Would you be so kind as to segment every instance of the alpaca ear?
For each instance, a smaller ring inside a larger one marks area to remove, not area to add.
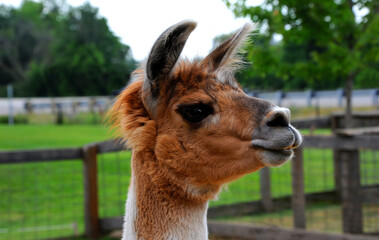
[[[162,84],[158,83],[171,71],[178,59],[191,32],[195,29],[197,23],[190,21],[183,21],[172,26],[162,33],[156,41],[151,50],[147,61],[146,68],[146,72],[148,80],[150,83],[151,90],[151,94],[155,97],[159,94],[159,86]]]
[[[237,53],[242,44],[245,43],[249,35],[253,28],[253,26],[247,23],[238,31],[231,37],[220,45],[214,50],[205,58],[204,57],[203,63],[209,67],[211,71],[216,71],[220,69],[222,70],[233,71],[238,68],[240,63],[242,62],[240,58]]]

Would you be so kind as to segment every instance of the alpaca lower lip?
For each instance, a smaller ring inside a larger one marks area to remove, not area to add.
[[[259,155],[261,158],[261,162],[266,166],[271,167],[275,167],[283,165],[285,163],[292,158],[294,154],[294,150],[292,149],[272,149],[255,146],[252,147],[256,149],[260,150]]]
[[[264,149],[271,152],[273,152],[271,153],[287,156],[291,156],[293,152],[293,150],[291,149],[287,150],[289,149],[276,150]]]
[[[285,154],[288,152],[291,152],[294,147],[294,143],[296,143],[296,138],[294,137],[291,139],[286,139],[286,141],[272,141],[260,139],[253,139],[251,143],[253,148],[259,148],[263,150],[266,150],[280,153],[281,152]]]
[[[276,155],[291,156],[293,152],[293,150],[291,149],[270,149],[259,146],[252,146],[255,148],[260,149],[264,151],[268,151]]]

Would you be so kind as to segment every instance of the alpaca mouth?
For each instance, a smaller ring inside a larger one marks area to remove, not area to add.
[[[276,167],[280,166],[284,164],[291,159],[294,155],[294,150],[292,149],[278,149],[280,150],[274,149],[269,149],[253,145],[253,149],[254,147],[258,151],[258,155],[260,158],[261,163],[265,166],[270,167]]]
[[[254,146],[255,149],[259,149],[263,151],[268,151],[272,153],[270,154],[280,155],[290,157],[293,153],[294,151],[291,149],[282,149],[278,150],[274,149],[266,149],[258,146]]]
[[[279,166],[283,164],[289,160],[293,157],[294,151],[302,142],[302,138],[300,134],[296,129],[289,125],[288,127],[284,127],[272,128],[262,127],[255,130],[253,134],[252,147],[260,151],[261,158],[262,163],[267,166]]]

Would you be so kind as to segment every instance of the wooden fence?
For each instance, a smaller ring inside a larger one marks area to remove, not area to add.
[[[348,234],[363,234],[362,205],[368,192],[379,195],[379,186],[368,186],[362,187],[360,182],[359,159],[359,151],[362,149],[379,150],[379,136],[334,136],[304,136],[304,141],[301,148],[296,151],[296,155],[291,164],[292,172],[292,197],[271,198],[270,190],[270,172],[269,168],[261,170],[261,189],[266,189],[261,195],[261,200],[253,202],[241,203],[225,206],[218,206],[209,209],[209,218],[252,214],[283,209],[293,209],[293,225],[295,229],[285,229],[268,227],[244,226],[209,221],[209,230],[211,234],[229,237],[237,237],[251,239],[337,239],[353,239],[366,240],[379,238]],[[14,164],[49,161],[72,160],[82,159],[83,164],[84,188],[85,234],[95,239],[102,233],[121,228],[122,224],[122,217],[110,218],[99,218],[98,183],[98,174],[97,163],[99,154],[122,151],[125,147],[116,141],[107,141],[99,143],[90,144],[80,148],[52,149],[5,151],[0,152],[0,164]],[[304,187],[303,149],[309,148],[326,149],[334,149],[334,175],[336,189],[328,192],[305,194]],[[305,214],[307,202],[317,201],[320,197],[341,204],[343,219],[343,235],[339,235],[306,231],[307,225]]]

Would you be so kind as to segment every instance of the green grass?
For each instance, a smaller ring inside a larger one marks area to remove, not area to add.
[[[72,161],[64,161],[22,164],[12,164],[0,165],[0,239],[25,239],[48,238],[70,236],[83,233],[84,228],[83,217],[83,172],[82,163],[79,159]],[[111,138],[107,128],[100,125],[28,125],[6,126],[0,125],[0,150],[43,148],[78,147],[92,142],[105,140]],[[130,151],[102,154],[98,156],[98,176],[100,211],[100,217],[118,216],[123,214],[127,190],[130,179]],[[332,150],[304,149],[305,190],[309,193],[334,189]],[[212,201],[209,206],[214,206],[256,200],[260,199],[259,174],[255,173],[245,176],[230,184],[220,195],[218,201]],[[291,184],[291,164],[287,164],[278,168],[271,168],[272,197],[288,196],[292,193]],[[376,172],[369,169],[374,169],[375,152],[366,151],[361,154],[362,160],[362,170],[365,174],[364,184],[379,183]],[[259,222],[265,223],[270,219],[275,222],[278,214],[256,216]],[[63,229],[53,229],[45,230],[35,228],[42,226],[62,227]],[[318,130],[314,133],[329,134],[330,130]],[[292,215],[287,212],[280,214],[286,216]],[[2,233],[5,229],[11,233]]]
[[[60,237],[68,235],[81,234],[84,228],[83,221],[83,169],[81,160],[63,161],[37,163],[0,165],[0,239],[27,239]],[[47,148],[79,147],[92,142],[101,141],[111,138],[108,129],[101,125],[22,125],[8,126],[0,125],[0,150]],[[99,179],[114,175],[110,172],[105,169],[99,169]],[[107,167],[115,165],[113,156],[109,159]],[[129,162],[130,153],[123,153],[126,159],[125,164]]]
[[[0,150],[11,149],[21,149],[44,148],[78,147],[90,143],[90,142],[101,141],[112,138],[109,132],[109,129],[102,125],[16,125],[12,126],[4,125],[0,125]]]
[[[342,107],[324,108],[306,107],[288,107],[291,111],[291,117],[292,119],[301,118],[310,118],[322,116],[326,116],[337,113],[344,113],[346,108]],[[377,110],[377,107],[354,107],[352,112],[361,112]]]

